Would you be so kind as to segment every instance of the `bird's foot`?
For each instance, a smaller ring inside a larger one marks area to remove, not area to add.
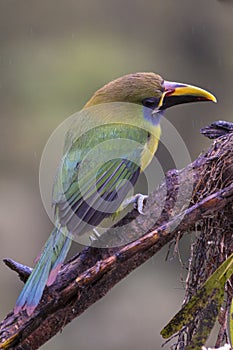
[[[143,209],[145,205],[145,201],[147,200],[148,196],[149,195],[142,195],[140,193],[125,199],[122,204],[121,206],[123,209],[129,205],[130,204],[134,204],[134,208],[137,209],[137,210],[140,214],[145,215],[145,212],[144,214]]]
[[[95,227],[92,231],[93,231],[93,234],[89,236],[89,238],[91,242],[92,243],[97,241],[101,236],[101,235],[97,230]]]

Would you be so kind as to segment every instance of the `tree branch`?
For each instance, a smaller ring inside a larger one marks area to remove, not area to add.
[[[104,234],[97,243],[112,248],[86,247],[76,256],[64,265],[53,285],[45,289],[42,301],[31,316],[27,316],[24,311],[16,315],[11,312],[0,325],[0,348],[27,349],[37,349],[65,326],[108,292],[117,283],[161,249],[166,243],[192,230],[199,224],[200,229],[203,220],[217,216],[219,212],[228,212],[233,203],[233,136],[231,128],[227,129],[225,123],[221,133],[221,125],[213,123],[209,128],[209,135],[206,129],[203,133],[214,138],[214,130],[217,130],[215,137],[222,136],[216,140],[207,152],[202,154],[191,164],[179,171],[173,170],[167,173],[164,183],[149,196],[145,210],[145,215],[139,215],[135,209],[119,222],[117,226]],[[32,269],[6,258],[5,264],[18,273],[20,278],[25,282]],[[189,206],[180,199],[180,190],[182,189],[182,198],[190,199],[190,188],[194,189]],[[221,181],[216,182],[216,177],[206,177],[213,168],[216,174],[221,174]],[[164,203],[163,209],[160,214],[158,203]],[[164,202],[164,192],[167,196]],[[233,250],[232,243],[229,249]]]

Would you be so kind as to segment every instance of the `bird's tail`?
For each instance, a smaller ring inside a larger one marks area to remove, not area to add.
[[[55,227],[48,239],[45,245],[41,255],[18,298],[14,310],[15,315],[18,312],[24,308],[29,316],[34,310],[39,303],[46,285],[51,285],[55,279],[60,268],[65,259],[70,247],[72,241],[70,237]]]

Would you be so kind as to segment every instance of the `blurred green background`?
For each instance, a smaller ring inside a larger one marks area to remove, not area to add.
[[[39,163],[43,148],[50,134],[66,117],[79,110],[97,88],[123,74],[139,71],[152,71],[160,73],[165,79],[196,84],[213,92],[218,97],[218,104],[192,104],[177,107],[167,111],[166,117],[172,122],[184,140],[193,159],[211,143],[199,134],[200,128],[215,120],[222,119],[232,121],[233,33],[233,7],[229,2],[225,3],[212,0],[162,0],[158,1],[144,0],[97,0],[49,0],[45,1],[27,0],[0,0],[0,108],[1,112],[0,143],[0,232],[1,236],[0,259],[8,257],[32,266],[52,227],[41,201],[38,180]],[[176,257],[165,262],[166,248],[116,287],[102,300],[92,307],[42,348],[47,350],[68,348],[80,350],[159,349],[163,341],[159,334],[161,329],[181,305],[184,292],[181,280],[185,273]],[[1,261],[0,266],[0,309],[1,319],[12,308],[22,285],[14,273],[7,269]],[[179,244],[183,259],[187,265],[188,247],[188,237]]]

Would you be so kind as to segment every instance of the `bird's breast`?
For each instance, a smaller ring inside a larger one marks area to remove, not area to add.
[[[145,169],[150,163],[158,147],[158,143],[160,138],[161,132],[160,126],[158,125],[152,129],[151,132],[148,132],[148,138],[143,150],[141,157],[141,172],[145,170]]]

